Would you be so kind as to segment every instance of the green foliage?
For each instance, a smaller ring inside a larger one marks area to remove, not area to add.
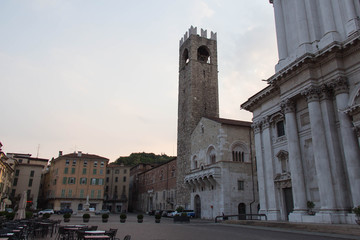
[[[187,213],[186,212],[182,212],[181,215],[183,217],[187,217]]]
[[[353,211],[357,217],[360,217],[360,205],[358,206],[353,208]]]
[[[137,217],[137,219],[143,219],[144,216],[142,214],[138,214]]]
[[[160,214],[156,214],[155,217],[155,219],[161,219],[161,215]]]
[[[0,216],[6,216],[7,212],[5,211],[1,211],[0,214]]]
[[[90,218],[90,214],[86,213],[84,215],[83,213],[83,218]]]
[[[124,213],[121,213],[120,215],[120,219],[126,219],[127,217],[128,216]]]
[[[307,208],[311,210],[311,208],[312,210],[315,206],[314,202],[310,201],[307,201]]]
[[[178,206],[176,209],[177,212],[180,213],[184,211],[184,208],[182,206]]]
[[[174,158],[174,157],[169,156],[165,155],[167,154],[157,155],[153,153],[147,153],[143,152],[141,153],[133,153],[126,157],[119,157],[115,162],[115,164],[123,164],[126,166],[134,166],[140,163],[151,164],[160,164],[168,161]]]
[[[70,218],[71,216],[71,214],[69,213],[65,213],[63,216],[63,218]]]
[[[103,215],[102,213],[102,219],[108,219],[109,218],[109,214],[104,213]]]
[[[26,217],[26,219],[31,219],[33,216],[33,212],[29,211],[26,211],[25,215]]]
[[[48,213],[44,213],[46,214],[43,214],[42,218],[45,219],[46,219],[50,218],[50,214]]]

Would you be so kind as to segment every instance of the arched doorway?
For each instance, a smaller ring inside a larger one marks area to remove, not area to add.
[[[198,195],[196,195],[194,199],[195,211],[195,217],[197,218],[201,218],[201,203],[200,196]]]
[[[238,213],[239,215],[238,219],[241,220],[246,220],[246,214],[245,216],[246,212],[246,205],[244,203],[240,203],[238,206]]]

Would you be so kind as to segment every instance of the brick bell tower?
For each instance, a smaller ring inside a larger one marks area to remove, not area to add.
[[[197,28],[192,26],[180,41],[179,62],[178,122],[177,149],[177,185],[176,206],[180,205],[186,208],[190,205],[190,189],[184,184],[184,176],[190,172],[191,152],[191,134],[202,117],[219,117],[218,80],[217,51],[217,37],[216,33],[211,32],[210,38],[207,38],[207,31],[202,29],[200,37],[197,33]]]

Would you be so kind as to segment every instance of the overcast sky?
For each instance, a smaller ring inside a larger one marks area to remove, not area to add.
[[[0,108],[0,137],[4,152],[30,153],[33,157],[48,158],[57,157],[60,150],[65,154],[78,151],[100,155],[114,161],[120,156],[126,156],[134,152],[152,152],[158,154],[176,155],[179,40],[191,25],[211,31],[217,32],[218,50],[220,117],[250,121],[253,114],[240,109],[240,104],[267,85],[263,80],[274,74],[274,67],[278,60],[275,32],[273,6],[266,0],[105,0],[1,0],[0,5]]]

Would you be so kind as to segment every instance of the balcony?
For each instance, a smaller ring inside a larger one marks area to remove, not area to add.
[[[185,176],[184,181],[189,187],[194,188],[200,189],[206,187],[215,187],[221,178],[221,171],[220,167],[215,164],[215,165],[208,166],[203,169],[199,169],[193,170],[188,174]]]

